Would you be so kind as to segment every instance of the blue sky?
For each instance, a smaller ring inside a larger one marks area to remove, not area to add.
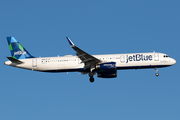
[[[91,0],[87,1],[79,0],[32,0],[30,1],[16,0],[1,1],[0,8],[0,26],[1,52],[0,66],[1,70],[0,89],[0,120],[55,120],[61,119],[66,120],[74,119],[79,120],[94,120],[98,119],[109,120],[109,119],[118,120],[122,119],[127,120],[157,120],[161,119],[166,120],[180,120],[180,88],[179,73],[180,31],[180,2],[177,0],[172,1],[168,0],[139,0],[135,1],[131,0]],[[79,75],[79,73],[42,73],[5,66],[3,62],[7,60],[6,56],[10,56],[10,52],[8,47],[6,37],[13,36],[34,56],[38,57],[55,56],[59,55],[61,56],[70,54],[75,55],[75,51],[70,47],[66,39],[67,35],[78,47],[91,54],[101,54],[150,52],[155,51],[165,53],[178,61],[174,66],[159,69],[160,76],[156,78],[154,69],[136,70],[122,70],[118,71],[118,77],[113,79],[104,79],[95,77],[95,81],[93,84],[89,82],[89,75]]]

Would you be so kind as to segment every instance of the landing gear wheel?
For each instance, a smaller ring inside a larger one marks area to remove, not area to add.
[[[89,79],[92,84],[94,82],[94,78],[93,77],[89,77],[91,78]]]
[[[159,76],[158,69],[156,67],[155,70],[156,74],[154,74],[158,77]]]
[[[159,75],[159,73],[154,74],[158,77]]]

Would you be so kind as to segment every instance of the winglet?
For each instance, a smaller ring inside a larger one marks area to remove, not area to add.
[[[67,37],[66,37],[71,47],[75,46],[74,45],[72,41]]]

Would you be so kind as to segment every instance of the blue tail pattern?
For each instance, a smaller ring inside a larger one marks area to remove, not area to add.
[[[16,59],[23,59],[30,58],[34,58],[20,43],[13,37],[7,37],[7,39],[10,50],[12,57]]]

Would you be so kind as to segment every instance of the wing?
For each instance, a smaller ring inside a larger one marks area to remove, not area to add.
[[[102,61],[91,55],[82,50],[74,45],[72,41],[67,37],[67,39],[70,45],[77,53],[75,54],[83,61],[81,62],[85,64],[85,68],[88,69],[86,68],[91,68],[97,64],[98,63],[102,62]]]

